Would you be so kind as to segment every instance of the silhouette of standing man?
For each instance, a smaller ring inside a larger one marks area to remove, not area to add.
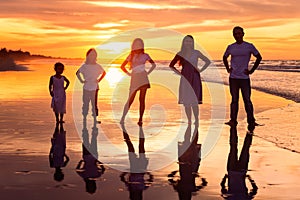
[[[230,113],[230,121],[225,123],[226,124],[232,126],[236,126],[237,124],[238,107],[239,97],[239,90],[241,89],[243,99],[247,115],[248,129],[250,131],[254,131],[255,126],[259,125],[255,122],[253,107],[250,97],[251,97],[251,90],[250,79],[249,75],[253,73],[257,68],[261,62],[262,58],[259,52],[254,45],[243,40],[244,35],[244,31],[242,27],[237,26],[233,28],[233,36],[236,41],[235,43],[229,45],[226,50],[223,57],[223,62],[227,70],[230,75],[229,80],[230,93],[232,97]],[[255,56],[256,60],[253,66],[249,71],[248,66],[251,56],[251,55]],[[230,66],[229,66],[227,58],[231,56]]]

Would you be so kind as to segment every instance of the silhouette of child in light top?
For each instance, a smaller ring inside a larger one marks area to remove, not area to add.
[[[92,111],[92,116],[94,117],[94,121],[97,121],[97,118],[99,114],[99,112],[97,104],[99,87],[98,83],[105,77],[106,73],[102,66],[101,65],[97,63],[97,51],[93,48],[92,48],[87,51],[86,55],[86,59],[85,61],[80,67],[76,73],[76,75],[80,82],[83,83],[83,98],[82,113],[84,117],[84,119],[86,118],[89,110],[89,104],[91,101]],[[100,121],[97,122],[101,123]]]

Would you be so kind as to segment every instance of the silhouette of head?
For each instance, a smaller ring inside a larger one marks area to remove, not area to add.
[[[97,53],[95,49],[93,48],[92,48],[88,50],[86,54],[86,59],[85,63],[88,64],[95,64],[97,59]]]
[[[193,36],[189,35],[186,35],[183,39],[181,49],[182,52],[185,52],[190,49],[194,49],[194,40]]]
[[[132,43],[131,48],[131,52],[134,53],[144,53],[144,43],[142,39],[140,38],[136,38]]]
[[[54,69],[57,73],[62,74],[64,70],[64,66],[61,62],[57,62],[56,64],[55,62]]]
[[[94,194],[96,191],[97,187],[96,182],[96,180],[85,179],[86,192],[91,193],[89,194]]]
[[[54,180],[59,182],[63,180],[64,180],[64,174],[61,169],[62,168],[56,168],[53,178],[54,178]]]
[[[237,26],[233,28],[233,35],[237,43],[242,43],[243,41],[244,31],[242,27],[238,26]]]

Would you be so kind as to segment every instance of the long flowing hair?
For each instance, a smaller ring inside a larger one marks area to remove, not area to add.
[[[179,65],[182,65],[183,61],[186,57],[187,55],[187,51],[188,51],[185,45],[185,40],[190,39],[192,39],[192,50],[194,50],[194,39],[192,35],[187,35],[183,38],[181,46],[181,52],[180,50],[179,54],[181,57],[180,62],[179,60]]]
[[[140,54],[144,54],[144,43],[142,39],[140,38],[135,38],[132,43],[131,47],[130,60],[129,59],[130,65],[130,69],[132,69],[132,62],[135,56],[139,55]]]
[[[91,48],[87,51],[86,56],[85,64],[96,64],[97,56],[97,51],[93,48]]]

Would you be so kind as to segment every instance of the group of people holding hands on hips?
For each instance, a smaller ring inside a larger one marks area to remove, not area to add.
[[[232,98],[230,108],[230,120],[224,124],[231,126],[237,126],[237,122],[239,95],[239,91],[241,91],[247,115],[248,129],[251,133],[257,125],[254,116],[253,105],[251,101],[251,88],[249,75],[255,71],[261,62],[262,58],[259,52],[254,45],[243,40],[244,35],[244,31],[242,27],[237,26],[233,28],[233,36],[236,41],[232,44],[228,45],[223,57],[223,62],[229,75],[229,83],[230,93]],[[200,74],[203,71],[210,65],[211,61],[202,53],[194,48],[194,39],[191,35],[187,35],[183,38],[180,51],[174,57],[169,66],[175,73],[181,76],[179,87],[179,96],[178,103],[184,105],[188,123],[192,123],[192,113],[195,120],[195,124],[199,124],[199,109],[198,104],[202,104],[202,86]],[[138,91],[139,93],[139,119],[137,123],[139,126],[143,126],[143,116],[145,109],[145,101],[147,90],[150,86],[148,75],[155,69],[156,65],[150,56],[144,50],[144,42],[140,37],[133,40],[130,53],[121,65],[122,71],[131,77],[128,99],[124,106],[123,113],[119,123],[124,124],[126,116],[135,98]],[[86,60],[80,67],[76,73],[79,80],[83,85],[83,98],[82,114],[85,119],[89,109],[89,102],[91,102],[93,118],[97,121],[98,112],[97,101],[99,88],[98,84],[104,77],[107,74],[100,64],[97,63],[97,54],[96,50],[92,48],[86,54]],[[70,82],[66,77],[62,75],[65,66],[61,63],[56,63],[54,67],[56,74],[50,77],[49,89],[52,100],[51,106],[56,116],[56,122],[63,123],[63,116],[66,111],[66,96],[65,91],[68,87]],[[256,58],[253,67],[247,68],[252,54]],[[201,59],[204,63],[200,69],[198,66],[198,60]],[[151,68],[147,70],[145,66],[146,61],[151,64]],[[179,70],[174,66],[178,64],[182,70]],[[230,65],[228,59],[230,55]]]

